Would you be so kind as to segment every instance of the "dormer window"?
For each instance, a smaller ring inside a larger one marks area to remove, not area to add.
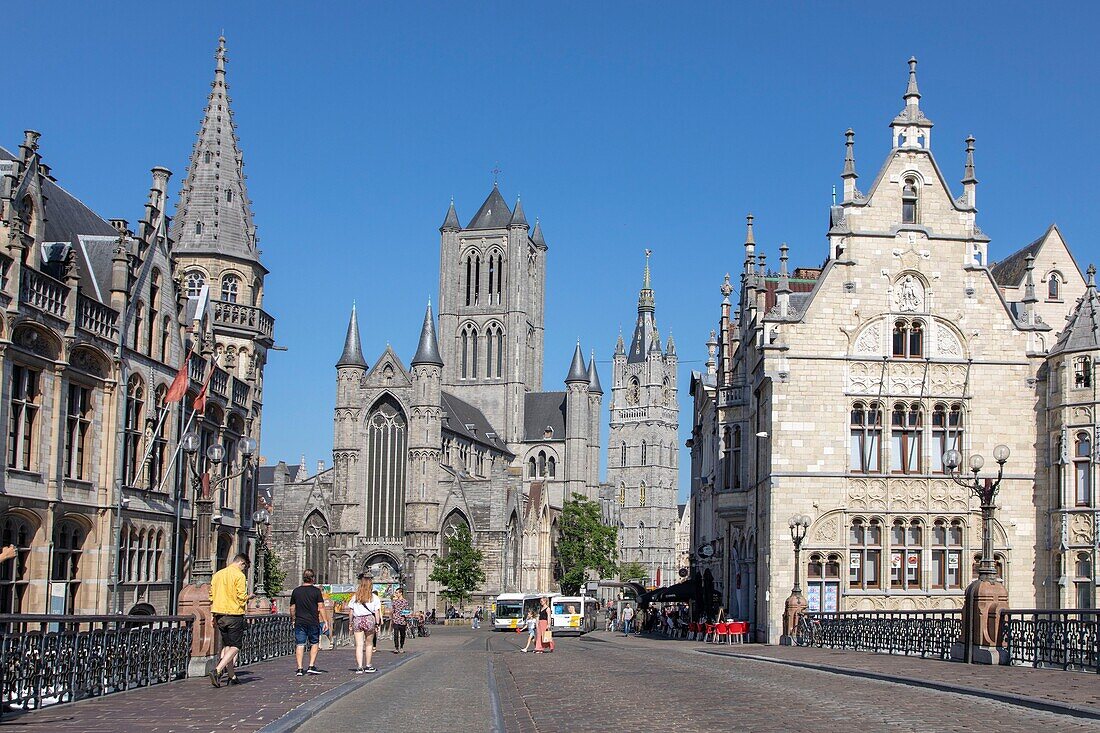
[[[1074,386],[1077,388],[1086,388],[1091,387],[1092,375],[1091,361],[1089,357],[1085,356],[1074,360]]]
[[[211,163],[212,161],[213,156],[212,152],[208,151],[204,151],[204,162],[207,163]]]
[[[197,236],[202,234],[202,222],[196,222],[194,232]]]
[[[916,178],[908,177],[904,180],[902,191],[902,223],[913,224],[917,223],[917,207],[918,199]]]

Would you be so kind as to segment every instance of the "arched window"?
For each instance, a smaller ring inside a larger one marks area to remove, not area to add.
[[[163,571],[162,565],[164,545],[164,532],[158,530],[156,534],[156,538],[154,546],[154,553],[151,570],[150,580],[154,582],[158,581],[162,577]]]
[[[0,546],[15,545],[17,552],[15,557],[0,564],[0,613],[23,613],[23,600],[26,595],[28,586],[27,568],[33,532],[28,522],[21,517],[8,513],[0,522]]]
[[[533,478],[537,476],[536,460],[533,455],[528,462],[528,477]]]
[[[627,464],[627,447],[624,441],[620,446],[620,467],[625,467]]]
[[[473,324],[468,324],[462,329],[461,336],[462,368],[461,375],[462,379],[476,379],[478,371],[478,332],[476,328]]]
[[[877,473],[881,471],[882,410],[880,403],[865,404],[857,401],[852,408],[850,418],[850,470],[855,473]]]
[[[131,346],[135,351],[141,351],[141,345],[142,326],[144,318],[144,305],[140,300],[135,304],[133,320],[133,330]]]
[[[541,478],[546,476],[546,455],[545,451],[540,451],[538,454],[538,474]]]
[[[921,472],[923,426],[922,413],[919,404],[906,405],[905,403],[895,403],[891,416],[891,473],[916,474]]]
[[[556,460],[552,455],[548,459],[548,475],[551,479],[556,477]]]
[[[918,186],[916,178],[907,176],[904,180],[902,190],[902,223],[917,223],[918,215]]]
[[[643,440],[641,444],[641,465],[646,467],[647,463],[647,443]]]
[[[639,489],[639,507],[645,507],[647,499],[646,488],[645,482],[641,482]]]
[[[11,364],[11,387],[9,407],[10,422],[8,444],[8,467],[20,470],[32,471],[37,464],[38,424],[37,419],[41,402],[40,376],[41,372],[20,364]]]
[[[162,326],[160,336],[159,357],[162,362],[167,362],[169,358],[171,327],[171,316],[164,316],[162,319]]]
[[[54,536],[53,562],[51,578],[56,589],[59,585],[65,588],[65,598],[64,605],[66,615],[75,613],[77,596],[80,584],[79,564],[81,559],[82,549],[86,534],[84,530],[77,522],[70,520],[61,520],[56,526]]]
[[[644,521],[639,521],[638,526],[638,546],[640,551],[646,544],[645,539],[645,525]]]
[[[504,349],[504,331],[499,325],[493,324],[488,327],[486,334],[486,354],[485,375],[489,378],[499,378],[503,377]]]
[[[481,271],[481,256],[475,253],[471,253],[466,260],[466,268],[465,303],[467,306],[480,304],[481,296],[481,285],[480,281]]]
[[[625,506],[626,496],[626,489],[625,484],[620,484],[618,498],[620,506]]]
[[[742,430],[740,426],[735,426],[733,430],[729,479],[727,485],[731,488],[740,488],[741,480]]]
[[[627,403],[630,405],[637,405],[640,401],[640,385],[639,380],[635,377],[631,377],[628,382],[628,386],[626,395]]]
[[[1091,359],[1087,356],[1074,359],[1074,386],[1077,388],[1086,388],[1091,387],[1092,377],[1092,370]]]
[[[393,540],[405,538],[405,493],[407,454],[407,420],[397,404],[387,398],[376,404],[368,418],[366,492],[364,504],[369,508],[366,519],[366,536],[370,538]]]
[[[878,519],[868,521],[858,518],[851,521],[849,542],[849,586],[854,589],[876,589],[881,586],[882,527]]]
[[[1075,487],[1075,505],[1081,507],[1087,507],[1092,505],[1091,472],[1091,440],[1089,434],[1085,432],[1081,432],[1076,435],[1073,465],[1074,465]]]
[[[160,422],[160,431],[153,436],[153,447],[150,453],[149,462],[149,490],[154,491],[159,489],[164,478],[167,456],[169,419]],[[157,412],[159,416],[167,408],[166,401],[167,387],[162,384],[157,386],[154,395]]]
[[[896,358],[922,358],[924,341],[923,334],[923,324],[919,321],[897,320],[894,325],[892,341],[892,356]]]
[[[496,268],[497,272],[496,285],[496,289],[494,294],[495,302],[498,305],[502,303],[502,298],[503,284],[505,277],[504,258],[502,253],[496,253]]]
[[[202,289],[205,284],[205,277],[201,272],[193,271],[186,275],[185,282],[186,293],[188,297],[199,297],[201,293]]]
[[[1047,299],[1051,301],[1056,301],[1060,299],[1060,282],[1057,273],[1050,273],[1047,283],[1048,287],[1048,292]]]
[[[211,163],[213,158],[213,155],[211,151],[205,151],[204,154],[204,162],[207,163]]]
[[[932,470],[936,473],[944,473],[943,456],[949,450],[962,450],[963,425],[962,408],[958,402],[949,407],[943,403],[936,403],[933,408],[932,423],[932,435],[933,443],[930,457]]]
[[[237,276],[230,274],[222,277],[221,300],[230,303],[237,303],[240,281]]]
[[[304,569],[311,569],[315,572],[318,584],[327,582],[327,574],[329,543],[329,525],[327,521],[316,509],[308,516],[304,525],[303,532],[305,539],[305,564]]]
[[[89,449],[90,433],[93,417],[92,388],[70,382],[68,389],[65,447],[65,468],[67,477],[78,480],[89,480],[91,473],[91,453]]]
[[[1094,608],[1093,587],[1093,564],[1089,553],[1081,552],[1076,555],[1074,566],[1075,607],[1079,609],[1089,609]]]
[[[810,590],[808,597],[809,608],[810,612],[835,612],[839,610],[840,561],[840,556],[832,553],[826,557],[820,554],[816,553],[810,556],[807,568],[807,579]]]
[[[441,555],[446,556],[449,552],[449,546],[451,541],[464,539],[469,539],[472,534],[471,526],[467,520],[458,510],[451,512],[445,520],[441,528],[442,542]]]
[[[961,567],[963,528],[960,520],[954,520],[949,523],[941,518],[933,525],[931,542],[932,546],[930,576],[932,589],[961,589],[962,572]]]
[[[896,519],[891,528],[890,541],[890,588],[905,590],[919,590],[921,581],[923,535],[921,525],[915,520],[908,524]]]
[[[203,231],[203,225],[201,221],[195,221],[194,233],[197,235],[201,235]]]
[[[233,200],[233,192],[231,189],[227,189],[226,192],[226,202],[232,202]]]
[[[492,304],[496,302],[496,282],[498,275],[496,256],[491,253],[488,258],[487,263],[488,287],[489,303]]]
[[[154,271],[150,288],[150,294],[149,301],[150,307],[146,335],[145,344],[148,356],[155,356],[154,350],[156,346],[157,342],[155,335],[156,328],[158,324],[157,312],[161,306],[160,299],[160,278],[159,271]]]
[[[145,390],[144,383],[138,375],[132,375],[128,381],[126,399],[124,449],[125,480],[127,485],[135,487],[141,467],[139,463],[141,456],[140,447],[144,426]]]

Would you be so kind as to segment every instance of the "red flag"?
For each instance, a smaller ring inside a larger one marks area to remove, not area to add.
[[[208,389],[215,367],[214,363],[211,363],[209,370],[203,385],[193,403],[193,407],[194,411],[200,414],[204,414],[208,393]]]
[[[208,470],[201,475],[202,498],[209,498],[210,494],[210,475]]]
[[[188,374],[189,364],[192,352],[189,351],[176,374],[165,396],[165,403],[171,403],[180,402],[186,394],[188,383]]]

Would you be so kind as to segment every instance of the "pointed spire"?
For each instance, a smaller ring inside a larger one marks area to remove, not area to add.
[[[602,395],[603,391],[597,371],[595,354],[594,349],[591,353],[590,360],[588,367],[588,373],[589,390],[590,394],[597,394]]]
[[[588,370],[585,364],[581,348],[580,341],[578,340],[568,375],[565,380],[566,384],[581,382],[586,383],[589,381]]]
[[[706,345],[708,352],[708,357],[705,364],[706,368],[708,374],[713,376],[717,374],[717,365],[716,358],[718,343],[716,332],[712,329]]]
[[[643,277],[643,282],[642,289],[651,289],[651,284],[650,265],[649,263],[651,255],[651,250],[647,249],[645,251],[645,263]]]
[[[651,278],[649,261],[652,253],[650,249],[644,249],[645,263],[643,274],[643,283],[639,295],[638,305],[639,313],[646,311],[653,312],[655,305],[654,294],[651,285]]]
[[[243,169],[243,157],[239,149],[226,81],[226,46],[224,37],[220,37],[215,55],[216,65],[207,104],[180,193],[171,229],[176,253],[227,255],[255,262],[259,261],[256,232]]]
[[[512,220],[512,212],[497,187],[495,182],[494,187],[481,206],[467,225],[466,229],[505,229]]]
[[[674,356],[676,352],[675,349],[675,344],[673,336],[671,330],[670,331],[666,344],[666,354],[670,356]]]
[[[777,292],[784,292],[788,293],[791,291],[789,283],[788,262],[789,247],[785,242],[780,245],[780,271]]]
[[[615,355],[618,356],[625,355],[625,344],[622,332],[621,327],[620,327],[615,350]]]
[[[544,236],[539,219],[536,216],[536,222],[533,230],[531,234],[531,241],[537,246],[545,249],[547,245],[545,241]]]
[[[966,139],[966,158],[963,183],[977,183],[974,170],[974,146],[975,138],[970,134]]]
[[[425,364],[443,367],[444,363],[440,355],[430,299],[427,305],[423,324],[416,353],[411,361],[412,366]]]
[[[452,196],[448,210],[444,222],[440,228],[440,231],[459,231],[461,227],[459,222],[454,204],[454,198]]]
[[[354,303],[352,309],[342,354],[336,365],[338,367],[356,367],[366,369],[368,365],[363,356],[356,307]]]
[[[754,216],[750,213],[746,215],[747,227],[746,239],[744,244],[745,252],[744,273],[748,279],[746,283],[746,287],[754,287],[753,277],[755,270],[755,243],[753,226]]]
[[[651,275],[649,261],[652,253],[650,249],[645,249],[645,264],[643,274],[643,284],[639,293],[638,304],[638,314],[629,354],[628,360],[632,363],[642,362],[646,360],[648,353],[656,347],[659,351],[659,341],[655,317],[655,298],[651,283]]]
[[[509,225],[511,227],[528,227],[528,223],[525,217],[520,197],[517,196],[517,201]]]
[[[921,96],[918,88],[916,71],[918,62],[914,55],[908,60],[909,68],[909,75],[907,88],[904,97],[908,104],[912,104],[916,105]]]
[[[1090,263],[1086,271],[1087,277],[1087,281],[1086,285],[1088,290],[1094,290],[1096,287],[1095,277],[1097,270],[1096,266]]]
[[[858,174],[856,173],[854,157],[854,130],[850,127],[845,133],[846,140],[845,145],[846,150],[842,178],[857,178]]]

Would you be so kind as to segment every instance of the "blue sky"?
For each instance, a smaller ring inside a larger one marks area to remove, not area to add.
[[[490,191],[494,166],[509,202],[521,193],[529,220],[540,216],[550,248],[545,389],[560,389],[576,339],[596,350],[606,385],[617,331],[633,321],[645,247],[652,248],[659,325],[675,334],[681,365],[682,440],[690,430],[689,376],[706,358],[704,343],[718,316],[722,275],[740,265],[746,211],[756,215],[756,236],[774,265],[780,240],[791,244],[792,265],[819,265],[825,255],[826,208],[842,167],[844,129],[855,128],[857,168],[870,181],[890,148],[888,121],[901,109],[909,55],[918,56],[922,107],[935,123],[932,150],[958,193],[966,134],[975,134],[980,226],[992,237],[991,258],[999,259],[1057,222],[1081,263],[1098,260],[1095,125],[1100,113],[1094,86],[1096,9],[1084,3],[658,3],[654,2],[456,3],[73,3],[27,2],[5,19],[9,87],[0,115],[0,143],[13,150],[27,127],[42,131],[42,152],[62,184],[103,215],[139,219],[154,164],[172,168],[174,202],[209,88],[217,35],[224,29],[230,51],[229,80],[268,277],[265,306],[277,319],[277,338],[289,351],[269,355],[262,451],[269,460],[330,460],[335,369],[352,300],[358,301],[366,358],[372,363],[389,342],[405,360],[413,353],[425,302],[438,288],[438,229],[452,194],[464,223]],[[688,485],[687,451],[682,449],[681,493]]]

